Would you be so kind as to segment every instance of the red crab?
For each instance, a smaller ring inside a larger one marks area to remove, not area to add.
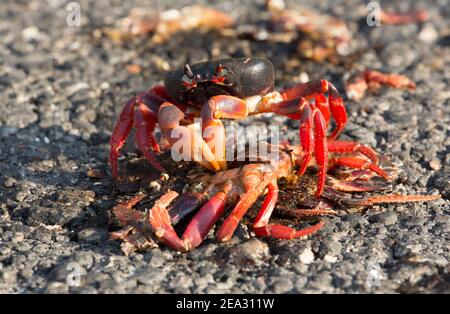
[[[357,101],[361,100],[364,96],[366,90],[375,91],[379,89],[383,86],[387,86],[392,87],[397,89],[404,88],[402,89],[416,90],[416,84],[407,77],[403,75],[392,73],[383,73],[378,71],[372,70],[365,70],[354,76],[354,77],[347,81],[345,87],[348,98]]]
[[[157,200],[154,205],[146,214],[132,209],[145,196],[138,196],[116,206],[113,210],[115,217],[125,228],[111,234],[113,239],[121,239],[132,247],[126,250],[144,249],[150,246],[150,234],[154,234],[162,242],[175,250],[188,251],[198,246],[224,213],[227,205],[233,205],[231,212],[218,229],[216,235],[217,241],[228,241],[232,236],[239,223],[248,210],[267,189],[267,195],[253,223],[253,231],[258,236],[268,236],[280,239],[291,239],[305,236],[317,232],[324,224],[324,220],[308,228],[298,230],[279,224],[270,224],[269,220],[276,205],[278,196],[278,181],[283,179],[294,185],[300,177],[297,174],[297,161],[304,158],[305,153],[300,146],[291,146],[286,144],[279,147],[269,146],[280,154],[278,159],[262,160],[256,163],[211,174],[200,175],[193,179],[193,190],[180,196],[177,201],[171,204],[179,195],[176,191],[170,190]],[[351,206],[363,206],[379,203],[427,201],[437,199],[440,195],[396,195],[390,194],[366,198],[344,197],[339,191],[353,192],[372,191],[387,188],[379,181],[373,180],[375,176],[388,176],[386,172],[363,156],[353,153],[345,156],[337,154],[331,157],[330,162],[333,166],[350,165],[353,171],[347,173],[347,177],[341,179],[329,175],[326,191],[315,209],[298,209],[291,215],[298,216],[311,216],[335,214],[330,199],[338,203]],[[182,236],[178,236],[173,225],[201,206],[187,226]],[[336,151],[333,141],[329,145],[330,151]],[[390,177],[395,175],[395,170],[389,169]]]
[[[148,161],[161,172],[164,168],[156,160],[153,152],[159,153],[160,149],[153,133],[157,123],[171,146],[179,139],[171,137],[172,131],[178,128],[193,133],[196,127],[193,118],[201,117],[201,127],[203,131],[210,127],[216,127],[220,130],[213,140],[204,133],[201,148],[202,159],[196,161],[212,171],[226,170],[227,166],[225,159],[225,148],[222,156],[217,156],[216,147],[225,147],[225,132],[221,119],[244,119],[250,115],[267,112],[271,112],[289,117],[300,121],[299,134],[303,151],[302,159],[298,161],[300,165],[299,174],[303,174],[313,153],[319,166],[318,185],[316,195],[321,195],[324,186],[328,164],[328,153],[331,144],[343,129],[347,121],[347,115],[342,98],[334,85],[326,80],[319,80],[297,85],[279,92],[274,90],[274,68],[268,59],[251,57],[247,58],[235,58],[203,62],[167,73],[163,85],[159,85],[135,96],[127,102],[121,113],[112,135],[110,157],[113,176],[118,175],[118,154],[132,128],[136,129],[137,145]],[[369,147],[353,142],[334,142],[331,147],[336,152],[351,152],[358,151],[367,156],[376,164],[377,160],[376,153]],[[327,130],[332,115],[337,126],[327,139]],[[312,104],[307,100],[312,99],[316,100]],[[323,95],[328,92],[328,99]]]

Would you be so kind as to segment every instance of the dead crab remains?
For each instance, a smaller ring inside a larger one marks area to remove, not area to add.
[[[152,165],[159,170],[165,169],[157,160],[155,154],[161,151],[153,132],[158,124],[170,149],[177,139],[171,138],[173,130],[180,128],[190,134],[197,126],[193,118],[200,117],[202,131],[210,127],[219,128],[219,136],[215,135],[213,140],[203,133],[200,159],[194,159],[201,167],[216,172],[191,178],[190,184],[198,188],[182,195],[171,189],[156,201],[145,214],[132,208],[145,197],[140,195],[118,205],[113,210],[114,217],[124,229],[111,233],[113,239],[122,239],[125,244],[124,252],[147,248],[154,243],[151,239],[153,235],[165,244],[178,251],[188,251],[198,246],[229,207],[234,207],[218,229],[216,237],[220,242],[229,240],[247,211],[256,203],[259,197],[267,193],[253,224],[253,231],[258,236],[269,236],[280,239],[293,239],[314,233],[323,226],[324,220],[300,231],[284,225],[268,223],[278,200],[280,180],[294,187],[310,166],[317,168],[315,198],[320,200],[313,209],[298,209],[290,213],[295,216],[315,216],[335,214],[333,207],[334,203],[361,206],[384,202],[409,202],[435,200],[439,195],[387,195],[352,199],[351,195],[342,192],[361,192],[381,190],[395,178],[395,170],[383,169],[379,164],[379,158],[373,149],[360,143],[336,140],[348,120],[342,98],[332,83],[325,80],[319,80],[297,85],[279,92],[274,90],[274,71],[271,61],[261,58],[241,58],[202,62],[167,74],[164,86],[158,85],[134,97],[126,103],[111,137],[111,150],[110,159],[114,176],[118,177],[118,154],[132,128],[136,128],[136,137],[138,148]],[[277,158],[269,159],[258,155],[259,162],[246,164],[230,169],[225,159],[225,130],[221,119],[241,120],[251,115],[270,111],[300,121],[299,135],[301,146],[292,146],[286,143],[279,146],[267,145],[269,150],[276,153]],[[180,238],[173,226],[187,216],[193,216]],[[329,171],[341,167],[349,169],[349,174],[332,176]],[[327,129],[333,116],[336,126],[331,135],[327,137]],[[217,154],[217,146],[224,148]]]
[[[341,154],[332,154],[329,161],[330,167],[323,193],[320,197],[313,196],[316,174],[312,170],[299,177],[297,161],[303,159],[304,153],[300,146],[285,145],[278,146],[279,158],[275,160],[263,160],[213,174],[201,172],[188,175],[189,190],[181,189],[177,192],[171,188],[154,201],[152,206],[143,210],[134,209],[137,204],[146,200],[147,194],[139,194],[116,205],[111,212],[115,223],[122,228],[111,233],[111,238],[123,240],[122,249],[125,254],[156,247],[159,241],[178,251],[188,251],[200,245],[213,227],[227,211],[231,210],[228,216],[221,222],[216,234],[217,241],[228,241],[248,210],[253,212],[252,229],[256,236],[269,237],[280,239],[292,239],[306,236],[314,233],[323,227],[325,220],[320,220],[308,227],[299,230],[282,224],[269,222],[273,213],[286,217],[311,220],[320,216],[335,215],[342,211],[360,210],[368,206],[379,203],[421,202],[438,199],[441,195],[401,195],[391,194],[377,195],[357,194],[361,192],[388,191],[399,172],[397,168],[390,166],[384,159],[382,167],[376,165],[359,153]],[[353,161],[356,169],[339,166],[342,160]],[[183,235],[178,237],[179,225],[186,225]],[[289,202],[303,208],[294,208],[285,205]],[[308,168],[313,169],[315,164],[311,161]],[[277,205],[278,197],[284,201]],[[266,194],[261,204],[260,196]],[[389,181],[382,177],[387,176]],[[179,180],[186,179],[180,176]]]

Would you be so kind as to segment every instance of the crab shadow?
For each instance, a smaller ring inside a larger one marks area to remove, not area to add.
[[[33,125],[4,135],[0,139],[0,151],[4,160],[0,165],[1,174],[0,181],[0,193],[3,199],[2,203],[6,205],[3,214],[9,216],[11,220],[31,226],[60,226],[67,231],[73,241],[78,241],[77,236],[80,230],[88,228],[99,228],[107,230],[108,226],[108,211],[113,205],[117,194],[114,183],[111,177],[108,160],[109,148],[109,135],[104,133],[93,133],[87,138],[82,138],[65,131],[60,127],[41,128]],[[147,176],[158,176],[150,168]],[[133,187],[129,187],[129,192],[133,192]],[[5,130],[3,125],[0,129]]]

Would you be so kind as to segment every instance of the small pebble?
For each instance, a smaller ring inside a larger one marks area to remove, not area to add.
[[[433,158],[430,162],[429,160],[429,165],[431,169],[436,171],[440,169],[441,167],[441,163],[439,159],[435,158]]]
[[[310,264],[313,262],[315,257],[313,252],[311,249],[311,247],[307,247],[300,253],[299,258],[300,262],[304,264]]]
[[[22,30],[22,37],[27,41],[39,41],[43,39],[43,37],[45,37],[36,26],[30,26]]]
[[[99,179],[103,177],[102,172],[100,170],[96,169],[89,169],[87,172],[87,176],[91,178]]]
[[[131,64],[126,67],[127,71],[132,74],[139,74],[142,70],[141,66],[137,64]]]
[[[323,259],[324,259],[325,262],[330,263],[335,263],[337,261],[337,257],[336,256],[326,255],[325,255]]]
[[[7,178],[4,183],[4,186],[8,188],[14,187],[16,185],[17,181],[17,180],[11,177],[7,177]]]
[[[82,230],[76,235],[78,236],[78,240],[82,242],[88,242],[86,243],[93,242],[97,242],[105,238],[106,234],[105,230],[97,228],[87,228]]]
[[[396,223],[397,221],[397,214],[394,212],[382,212],[384,213],[379,213],[371,216],[370,218],[369,216],[369,222],[374,223],[380,223],[384,225],[392,225]]]

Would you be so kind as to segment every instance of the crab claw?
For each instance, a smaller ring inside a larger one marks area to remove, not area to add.
[[[139,94],[127,102],[123,109],[112,133],[110,145],[110,162],[112,169],[112,175],[117,178],[118,172],[118,155],[120,150],[123,146],[132,128],[136,128],[136,139],[138,147],[145,157],[152,165],[155,168],[160,171],[164,171],[163,167],[156,159],[153,152],[160,153],[160,148],[153,134],[155,128],[157,123],[157,115],[149,108],[158,108],[163,99],[155,93],[162,94],[161,90],[161,86],[157,86],[144,93]]]
[[[207,235],[209,231],[224,211],[227,195],[225,192],[218,192],[206,202],[190,222],[181,238],[176,234],[171,221],[169,213],[166,208],[168,205],[178,194],[173,191],[169,191],[155,203],[154,207],[149,212],[149,221],[152,229],[161,242],[178,251],[188,251],[198,246]]]

